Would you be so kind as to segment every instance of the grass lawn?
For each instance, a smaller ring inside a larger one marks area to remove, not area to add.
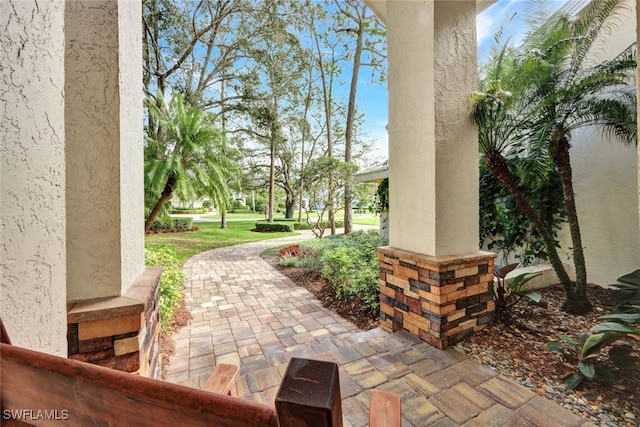
[[[227,221],[250,220],[264,220],[265,218],[264,213],[252,213],[247,212],[243,213],[227,213]],[[379,216],[372,214],[353,214],[353,224],[370,225],[379,225]],[[203,215],[202,218],[209,219],[220,220],[220,214],[212,214],[210,215]],[[341,211],[336,212],[336,220],[342,220],[345,212]],[[284,214],[280,213],[276,213],[273,219],[284,219]],[[310,216],[313,218],[317,217],[317,213],[310,210]],[[297,220],[298,216],[296,211],[293,218]],[[303,214],[303,222],[307,220]]]
[[[176,250],[180,264],[184,263],[187,259],[196,254],[211,249],[229,246],[255,241],[265,240],[293,235],[298,233],[288,233],[284,232],[270,233],[260,233],[251,231],[255,226],[255,221],[236,221],[227,223],[227,229],[220,229],[220,222],[202,223],[193,224],[200,229],[194,232],[149,234],[145,236],[145,245],[149,245],[164,244],[173,246]]]
[[[373,216],[370,214],[363,214],[363,216],[359,216],[359,214],[354,214],[353,218],[353,222],[354,224],[365,225],[374,225],[379,226],[380,224],[380,217],[378,216]]]

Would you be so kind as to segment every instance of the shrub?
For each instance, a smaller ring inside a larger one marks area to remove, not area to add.
[[[188,217],[186,218],[182,217],[180,218],[171,218],[171,227],[172,231],[190,231],[193,227],[193,218]]]
[[[374,313],[379,309],[379,268],[376,247],[385,243],[376,231],[372,230],[366,232],[359,231],[351,233],[342,238],[341,245],[326,251],[321,255],[322,269],[322,276],[328,279],[335,290],[338,298],[351,300],[357,297],[362,301],[364,310]]]
[[[284,267],[296,267],[298,264],[298,257],[294,256],[289,253],[283,255],[278,262],[278,264]]]
[[[209,210],[206,208],[174,208],[169,211],[170,214],[198,214],[207,212]]]
[[[279,251],[279,255],[282,257],[288,256],[295,257],[300,257],[304,255],[304,253],[301,249],[299,245],[295,244],[297,245],[293,245],[283,248]]]
[[[170,325],[175,308],[177,307],[182,297],[181,291],[183,286],[183,282],[186,278],[177,259],[175,249],[167,245],[149,245],[145,250],[145,264],[148,266],[159,266],[163,267],[163,271],[159,285],[159,297],[161,328],[164,333]]]
[[[167,217],[160,218],[156,218],[152,223],[150,230],[154,232],[159,232],[164,230],[171,229],[172,225],[171,224],[171,218],[167,216]]]
[[[578,341],[570,337],[558,333],[561,342],[547,342],[547,348],[562,355],[563,358],[568,358],[570,362],[577,364],[577,372],[566,379],[565,384],[570,390],[576,387],[585,379],[590,380],[598,378],[612,382],[616,377],[614,372],[602,365],[597,363],[598,356],[608,347],[608,356],[613,365],[621,371],[640,369],[640,363],[637,348],[630,344],[632,339],[637,340],[640,336],[640,269],[618,279],[622,283],[614,286],[618,289],[613,295],[624,299],[614,307],[611,314],[599,317],[603,322],[596,325],[587,332],[582,333]]]
[[[255,231],[260,232],[293,232],[294,228],[293,224],[280,222],[275,222],[271,223],[267,222],[256,222],[255,227],[256,225]]]
[[[151,227],[151,231],[156,232],[163,232],[169,230],[175,232],[186,231],[190,231],[193,227],[193,218],[187,217],[174,218],[168,217],[163,218],[154,220]]]

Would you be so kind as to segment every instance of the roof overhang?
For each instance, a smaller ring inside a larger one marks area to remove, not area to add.
[[[389,170],[388,163],[386,160],[384,163],[375,165],[364,169],[359,171],[354,174],[354,179],[358,182],[368,182],[379,183],[389,176]]]
[[[396,1],[407,1],[405,0],[364,0],[364,2],[375,14],[383,23],[386,23],[387,13],[387,5]],[[482,12],[492,5],[498,1],[496,0],[476,0],[477,12],[478,14]]]

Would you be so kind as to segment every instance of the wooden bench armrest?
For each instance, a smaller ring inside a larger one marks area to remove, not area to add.
[[[401,404],[400,397],[396,394],[372,389],[370,403],[370,427],[401,427]]]
[[[219,364],[202,388],[204,390],[215,393],[237,397],[236,380],[240,371],[239,367],[231,364]]]

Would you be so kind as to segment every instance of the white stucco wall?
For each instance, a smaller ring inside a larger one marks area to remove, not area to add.
[[[617,139],[604,137],[601,133],[592,129],[586,129],[580,132],[576,132],[572,139],[571,157],[577,206],[587,266],[588,281],[604,285],[615,283],[617,278],[640,267],[640,233],[638,211],[638,160],[636,145],[626,146]],[[592,56],[593,60],[611,59],[635,41],[637,37],[635,21],[635,1],[626,0],[629,10],[615,28],[615,32]],[[571,241],[567,226],[561,233],[562,253],[570,255]]]
[[[476,5],[474,1],[450,2],[393,2],[387,4],[386,12],[389,74],[389,94],[390,210],[390,246],[429,255],[459,255],[478,251],[478,170],[477,131],[467,118],[466,96],[477,88],[477,67],[475,49],[475,25]]]
[[[142,60],[142,41],[140,30],[142,8],[140,0],[119,0],[118,12],[119,20],[120,48],[119,53],[120,75],[120,166],[121,181],[120,185],[121,247],[121,293],[124,294],[144,269],[144,230],[143,121]]]
[[[74,301],[122,295],[144,269],[143,254],[142,131],[140,1],[77,0],[66,3],[66,100],[65,104],[67,147],[67,207],[68,301]]]
[[[2,0],[0,4],[0,37],[2,89],[0,94],[1,176],[0,313],[13,344],[61,356],[67,354],[66,333],[65,173],[64,140],[64,7],[62,2],[40,2],[20,0]]]

